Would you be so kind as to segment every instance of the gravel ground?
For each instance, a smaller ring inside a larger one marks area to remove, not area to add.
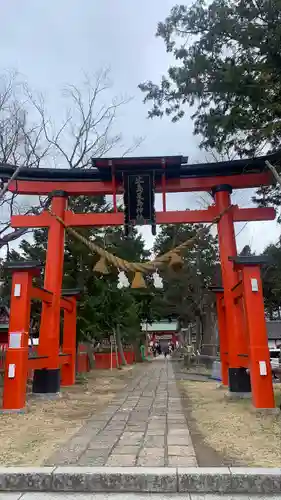
[[[80,383],[68,388],[62,388],[60,399],[48,401],[43,401],[28,395],[27,410],[25,414],[0,415],[1,435],[0,458],[0,465],[4,466],[21,465],[41,465],[52,452],[58,443],[63,443],[79,430],[84,423],[93,413],[102,411],[120,390],[124,389],[136,372],[141,369],[140,365],[120,370],[107,371],[99,370],[90,372]]]
[[[253,467],[280,467],[281,459],[281,413],[270,414],[265,411],[258,412],[253,408],[250,400],[241,400],[229,401],[226,396],[226,391],[218,388],[218,383],[211,381],[207,382],[186,380],[178,381],[179,387],[183,400],[185,410],[199,466],[214,466],[218,465],[234,466],[245,465]],[[280,398],[281,390],[280,385],[275,386],[276,399]]]

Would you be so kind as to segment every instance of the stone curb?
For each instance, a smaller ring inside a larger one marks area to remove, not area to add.
[[[0,491],[13,491],[24,492],[28,491],[61,492],[122,492],[195,493],[239,493],[256,494],[281,493],[281,468],[203,468],[197,467],[179,468],[113,467],[44,467],[40,468],[24,467],[0,467]]]

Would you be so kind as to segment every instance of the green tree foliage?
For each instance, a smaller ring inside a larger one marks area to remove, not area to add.
[[[256,255],[252,252],[250,245],[249,247],[249,245],[245,245],[242,249],[239,254],[241,256],[246,256],[244,257],[248,256],[248,257]]]
[[[183,261],[183,268],[179,271],[175,271],[170,267],[165,268],[162,273],[164,280],[164,289],[163,294],[158,306],[161,313],[162,317],[178,318],[183,327],[187,327],[189,323],[196,322],[198,325],[198,337],[204,335],[204,329],[207,336],[205,317],[212,307],[214,298],[212,294],[208,292],[208,287],[217,281],[218,261],[218,254],[217,241],[207,229],[205,235],[199,239],[197,244],[187,249],[181,253]],[[182,225],[163,225],[155,241],[154,250],[155,253],[164,253],[195,235],[202,226],[198,225],[180,224]],[[198,338],[198,346],[203,339]]]
[[[139,86],[146,93],[145,101],[152,101],[153,105],[149,113],[149,117],[168,115],[175,121],[183,117],[186,105],[194,107],[195,111],[192,117],[194,124],[194,133],[202,136],[201,147],[214,149],[220,153],[235,153],[240,156],[244,155],[253,156],[261,151],[274,150],[280,147],[281,137],[281,0],[215,0],[210,3],[203,0],[197,0],[191,6],[177,5],[173,8],[165,21],[158,24],[157,35],[164,40],[167,52],[172,53],[176,62],[158,84],[148,81]]]
[[[270,244],[264,251],[264,255],[268,257],[269,263],[262,269],[263,287],[264,298],[265,308],[267,313],[270,319],[281,319],[281,244],[280,240],[276,245]]]

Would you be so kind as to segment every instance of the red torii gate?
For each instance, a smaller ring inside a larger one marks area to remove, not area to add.
[[[155,214],[156,224],[183,223],[208,223],[221,214],[218,224],[219,244],[223,284],[223,315],[221,314],[222,306],[218,300],[218,307],[221,344],[223,345],[222,362],[223,383],[228,386],[231,392],[249,392],[249,378],[246,368],[250,368],[254,403],[259,408],[274,406],[271,371],[264,316],[263,299],[258,265],[253,277],[248,263],[244,263],[243,270],[235,260],[237,253],[234,229],[234,222],[275,220],[275,211],[271,208],[241,208],[231,205],[231,195],[232,189],[252,188],[273,183],[270,172],[264,171],[265,159],[275,160],[275,156],[259,158],[255,160],[243,160],[202,165],[183,165],[183,157],[147,158],[119,158],[94,160],[95,169],[82,172],[58,169],[23,169],[20,173],[18,179],[9,185],[9,191],[31,195],[48,195],[52,197],[51,212],[59,216],[68,227],[124,225],[124,214],[117,210],[116,196],[123,192],[122,172],[132,169],[149,169],[155,171],[155,191],[162,194],[163,210]],[[64,243],[65,230],[62,224],[46,210],[40,215],[19,215],[11,217],[11,225],[15,228],[31,228],[48,227],[48,243],[46,260],[44,288],[53,294],[51,307],[43,302],[40,331],[39,354],[48,356],[49,364],[44,376],[48,378],[48,371],[59,370],[58,342],[59,332],[61,290],[63,273]],[[166,211],[166,193],[204,191],[212,192],[215,204],[204,210]],[[77,196],[82,194],[89,195],[113,194],[114,213],[97,213],[77,214],[67,209],[68,196]],[[243,273],[243,296],[247,319],[246,323],[237,307],[233,292]],[[1,178],[8,178],[14,170],[7,166],[0,173]],[[254,324],[251,320],[256,314],[256,303],[260,308],[260,321]],[[249,291],[248,278],[258,282],[258,286]],[[258,337],[258,346],[254,350],[248,344]],[[251,363],[258,363],[259,369],[251,367]],[[249,357],[249,352],[256,352],[255,357]],[[263,397],[263,389],[266,389],[267,395]],[[257,329],[255,334],[253,328]]]

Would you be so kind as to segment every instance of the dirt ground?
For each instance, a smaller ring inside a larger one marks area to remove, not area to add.
[[[211,381],[206,382],[198,381],[183,380],[178,382],[191,432],[199,466],[208,466],[231,465],[236,466],[243,465],[255,467],[280,467],[281,459],[281,413],[270,414],[265,412],[257,412],[252,406],[250,400],[240,400],[230,401],[226,396],[226,391],[218,388],[218,383]],[[281,401],[281,389],[280,384],[275,386],[276,404],[279,405]]]
[[[80,378],[80,382],[73,387],[63,388],[59,399],[48,401],[43,401],[28,395],[26,414],[0,415],[1,436],[0,441],[0,465],[4,466],[19,465],[40,465],[48,458],[57,445],[69,439],[83,424],[92,413],[101,411],[112,400],[116,393],[126,387],[129,380],[134,376],[138,366],[125,367],[121,370],[106,371],[100,370],[90,372],[87,376]]]

